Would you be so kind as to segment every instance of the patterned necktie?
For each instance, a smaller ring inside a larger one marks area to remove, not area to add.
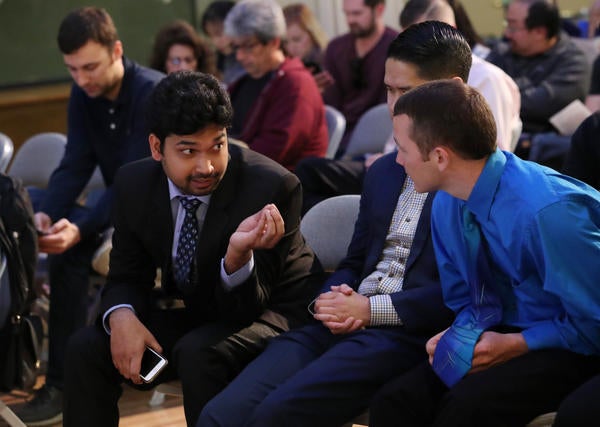
[[[470,369],[475,345],[481,333],[490,327],[499,324],[502,318],[502,308],[500,300],[493,292],[492,288],[493,280],[492,272],[485,252],[480,229],[472,214],[465,205],[463,209],[463,217],[464,233],[467,243],[468,251],[467,258],[471,267],[468,280],[471,303],[469,307],[459,312],[453,324],[443,335],[438,343],[434,354],[433,365],[434,370],[445,384],[450,387],[457,383]]]
[[[190,285],[190,271],[194,260],[198,237],[199,232],[196,212],[201,203],[199,199],[178,196],[179,201],[185,210],[185,214],[180,231],[176,255],[174,263],[174,275],[175,281],[181,290],[189,289]]]

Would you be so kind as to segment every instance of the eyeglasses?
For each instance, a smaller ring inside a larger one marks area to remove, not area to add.
[[[249,42],[240,44],[236,44],[232,43],[231,47],[234,53],[236,53],[240,51],[245,54],[251,53],[253,49],[257,46],[261,44],[261,42],[257,40]]]
[[[355,57],[350,62],[350,68],[353,88],[358,89],[362,89],[366,87],[367,83],[362,69],[363,63],[363,58]]]
[[[191,64],[197,60],[193,57],[169,57],[168,60],[172,65],[177,66],[183,64],[181,63]]]

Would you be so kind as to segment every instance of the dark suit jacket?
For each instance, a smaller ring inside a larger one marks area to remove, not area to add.
[[[381,256],[388,231],[406,175],[404,168],[395,162],[396,153],[390,153],[380,159],[371,166],[365,178],[358,217],[347,255],[325,284],[322,291],[328,291],[330,286],[345,283],[357,290],[362,280],[374,271]],[[444,306],[430,231],[430,222],[431,204],[434,196],[433,192],[427,198],[422,211],[406,266],[402,291],[391,294],[392,302],[407,331],[437,333],[450,325],[453,314],[448,308]]]
[[[197,284],[194,290],[183,296],[186,307],[198,321],[233,321],[246,324],[254,320],[267,308],[286,316],[292,326],[308,319],[306,307],[315,290],[311,274],[315,261],[313,252],[305,243],[299,231],[301,200],[301,188],[298,180],[293,174],[269,159],[255,152],[229,145],[230,158],[226,172],[219,186],[212,194],[200,236],[196,262]],[[115,180],[114,233],[109,272],[102,299],[102,313],[116,304],[131,304],[142,319],[151,307],[156,267],[162,269],[162,287],[167,294],[178,294],[172,276],[172,249],[174,226],[170,204],[167,178],[160,163],[148,158],[126,165],[119,171]],[[285,236],[273,249],[254,251],[255,269],[248,280],[230,292],[224,290],[220,281],[220,262],[226,251],[230,237],[244,219],[262,209],[268,203],[276,204],[285,222]]]

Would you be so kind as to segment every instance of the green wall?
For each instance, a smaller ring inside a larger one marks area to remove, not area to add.
[[[73,0],[0,0],[0,87],[7,87],[63,80],[67,82],[69,78],[56,43],[56,36],[61,20],[71,10],[78,7],[89,5],[91,1]],[[93,4],[107,9],[113,18],[124,46],[125,55],[143,64],[147,64],[155,33],[164,24],[178,18],[185,19],[195,25],[195,0],[96,0]]]

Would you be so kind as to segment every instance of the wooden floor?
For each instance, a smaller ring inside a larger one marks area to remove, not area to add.
[[[153,393],[152,391],[139,391],[124,385],[124,392],[119,404],[120,412],[121,416],[119,424],[120,427],[184,427],[186,426],[181,397],[169,396],[165,396],[165,400],[163,404],[157,407],[149,407],[149,401]],[[0,398],[12,409],[17,408],[24,404],[29,395],[23,392],[15,391],[15,392],[4,394],[0,394]],[[8,427],[8,424],[2,419],[0,419],[0,427]],[[53,427],[60,427],[63,423],[57,423]]]

